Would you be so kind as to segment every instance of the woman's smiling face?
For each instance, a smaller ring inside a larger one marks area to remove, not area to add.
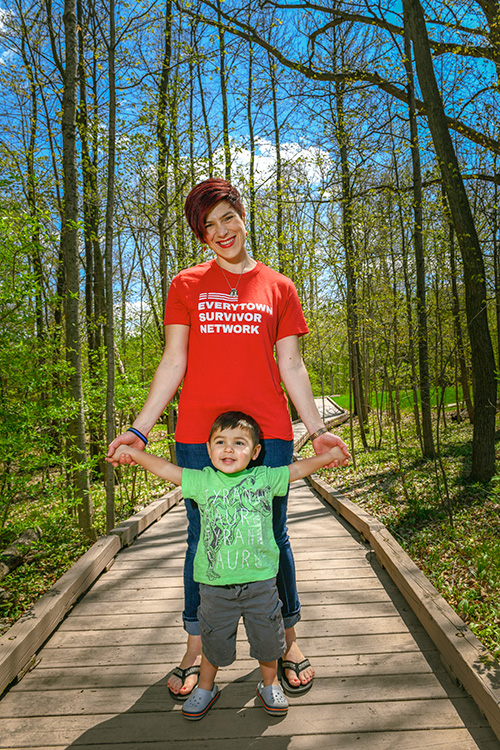
[[[237,266],[245,262],[248,257],[245,244],[246,240],[246,230],[245,223],[241,217],[228,201],[220,201],[207,215],[205,219],[205,230],[204,241],[214,252],[220,265],[227,270],[237,273],[241,270]]]

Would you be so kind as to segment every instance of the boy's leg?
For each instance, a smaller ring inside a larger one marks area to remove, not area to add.
[[[264,686],[272,685],[273,684],[278,685],[277,668],[277,660],[268,662],[264,662],[260,661],[259,663],[261,671],[262,679]]]
[[[203,649],[199,685],[193,689],[182,710],[183,716],[190,720],[198,720],[204,717],[218,698],[220,693],[214,681],[218,668],[215,664],[222,666],[230,665],[236,657],[236,636],[240,610],[234,587],[224,586],[209,586],[201,583],[200,587],[201,601],[199,611],[199,620],[202,633]]]
[[[281,613],[282,605],[278,594],[275,578],[249,583],[241,586],[241,591],[239,596],[245,629],[250,646],[250,655],[258,660],[265,670],[262,674],[265,685],[272,684],[276,676],[277,666],[277,659],[286,653],[286,642],[284,625]]]
[[[261,668],[262,679],[257,686],[257,695],[261,702],[264,709],[269,715],[282,716],[288,712],[288,702],[278,681],[277,670],[277,660],[285,651],[286,645],[285,632],[281,609],[282,605],[279,597],[275,579],[269,579],[245,584],[239,587],[239,598],[245,627],[250,646],[250,655],[258,660]]]
[[[287,528],[287,495],[280,497],[275,497],[273,503],[273,527],[275,539],[280,553],[277,579],[278,593],[283,604],[282,613],[285,627],[286,643],[286,652],[282,658],[295,664],[300,664],[305,661],[306,665],[297,675],[295,671],[287,669],[286,676],[292,688],[308,684],[314,678],[314,670],[304,656],[297,643],[297,638],[294,625],[300,620],[300,603],[297,592],[294,560]],[[273,440],[263,440],[261,453],[257,462],[267,466],[275,467],[290,464],[293,459],[293,441]]]
[[[213,586],[205,584],[200,584],[201,603],[198,611],[203,649],[203,657],[209,663],[221,666],[228,666],[233,663],[236,658],[236,640],[238,624],[241,614],[238,592],[239,587],[233,586]]]
[[[211,664],[206,657],[202,653],[200,672],[199,687],[208,690],[212,690],[214,685],[216,675],[219,667]]]

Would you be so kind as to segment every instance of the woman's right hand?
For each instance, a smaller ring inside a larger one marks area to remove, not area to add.
[[[135,461],[131,460],[130,456],[126,454],[121,454],[117,460],[113,460],[113,457],[118,447],[122,445],[137,449],[138,450],[144,450],[145,444],[141,439],[132,432],[127,430],[127,431],[116,437],[110,444],[108,448],[108,453],[105,460],[109,462],[115,467],[121,464],[137,465]]]

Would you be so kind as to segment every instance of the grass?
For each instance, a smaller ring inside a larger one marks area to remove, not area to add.
[[[431,387],[430,397],[431,405],[437,408],[442,399],[445,406],[455,404],[457,396],[455,388],[445,388],[444,397],[441,391]],[[409,413],[413,412],[413,391],[401,389],[399,392],[399,400],[401,409]],[[333,397],[336,403],[343,408],[349,410],[350,408],[350,401],[349,394],[338,394]],[[390,410],[390,399],[387,393],[382,395],[383,401],[382,408]],[[381,407],[377,402],[376,394],[372,394],[370,398],[371,400],[370,406],[374,410]],[[461,398],[461,392],[459,392],[459,398]],[[381,399],[381,393],[377,397]]]
[[[357,439],[354,445],[356,464],[340,470],[325,469],[321,472],[327,481],[383,523],[423,572],[498,661],[500,655],[500,485],[496,478],[486,486],[470,483],[467,479],[470,461],[472,429],[468,423],[449,422],[441,437],[442,462],[446,475],[449,497],[445,492],[442,475],[433,462],[422,458],[409,416],[403,416],[399,458],[393,447],[389,431],[384,439],[385,446],[379,450],[371,449],[365,452]],[[336,431],[350,445],[349,428],[344,425]],[[307,444],[303,450],[306,456],[312,450]]]
[[[486,486],[468,483],[472,430],[468,423],[449,422],[441,437],[442,462],[445,469],[451,505],[451,522],[443,481],[433,462],[423,459],[413,432],[411,416],[403,414],[398,457],[388,421],[384,424],[382,448],[365,451],[356,437],[354,447],[355,465],[336,470],[322,470],[325,479],[383,523],[449,603],[496,658],[500,656],[500,476]],[[40,525],[44,536],[30,551],[24,564],[4,579],[0,584],[11,598],[0,601],[0,626],[3,633],[52,585],[91,544],[81,536],[62,496],[62,489],[55,483],[51,489],[16,505],[13,525],[0,539],[2,550],[24,527]],[[127,469],[116,493],[116,522],[133,514],[169,489],[163,482],[136,467]],[[93,493],[98,534],[103,534],[105,527],[105,498],[102,488],[96,485]],[[168,436],[163,427],[156,427],[152,434],[151,451],[168,457]],[[345,425],[337,429],[337,433],[350,445],[349,427]],[[307,443],[303,450],[304,456],[312,451]]]

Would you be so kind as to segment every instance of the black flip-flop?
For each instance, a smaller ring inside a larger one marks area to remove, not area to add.
[[[182,680],[182,686],[184,686],[185,681],[188,676],[196,674],[199,679],[200,670],[200,666],[192,666],[185,669],[179,668],[181,667],[176,667],[173,669],[171,674],[176,676]],[[192,690],[187,693],[179,694],[181,693],[175,693],[168,687],[169,692],[172,698],[176,701],[180,702],[184,702],[191,694],[194,689],[198,683],[198,679],[196,683],[193,687]]]
[[[299,678],[299,673],[311,665],[307,658],[298,663],[280,658],[278,661],[278,676],[283,690],[287,695],[294,696],[303,695],[311,689],[313,683],[314,677],[307,683],[296,686],[291,684],[286,676],[285,671],[287,669],[293,670]]]

